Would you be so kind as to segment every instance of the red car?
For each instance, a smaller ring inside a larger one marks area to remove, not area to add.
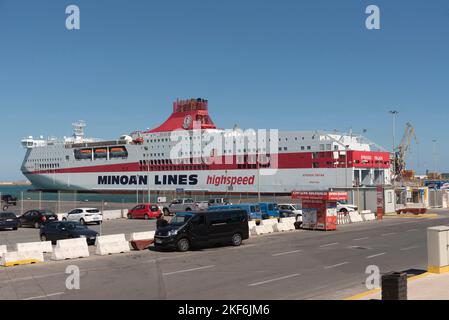
[[[158,218],[162,216],[162,212],[158,206],[153,204],[141,204],[128,211],[127,215],[128,219],[143,219],[148,220],[154,218]]]

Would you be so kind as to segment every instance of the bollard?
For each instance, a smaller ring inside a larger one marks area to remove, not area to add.
[[[392,272],[382,276],[382,300],[407,300],[407,274],[402,272]]]

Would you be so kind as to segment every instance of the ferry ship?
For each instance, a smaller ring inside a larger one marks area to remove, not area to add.
[[[256,145],[245,142],[249,132],[235,128],[231,130],[218,129],[209,115],[207,99],[191,99],[174,101],[172,113],[164,123],[153,130],[137,131],[120,136],[116,141],[86,138],[84,133],[86,125],[82,120],[73,124],[74,132],[73,136],[62,139],[40,137],[36,139],[31,136],[22,140],[22,145],[27,151],[21,170],[37,190],[52,191],[111,192],[144,192],[161,193],[180,190],[194,194],[289,194],[294,190],[311,190],[348,189],[357,186],[391,185],[391,163],[390,154],[360,135],[318,131],[279,131],[257,140],[263,142]],[[205,136],[218,136],[233,143],[224,143],[212,148]],[[186,144],[198,146],[188,149],[184,148]]]

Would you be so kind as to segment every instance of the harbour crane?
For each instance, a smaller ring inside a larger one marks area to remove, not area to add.
[[[406,159],[409,152],[412,140],[413,138],[418,146],[419,142],[414,128],[411,123],[407,123],[405,131],[402,138],[401,142],[398,146],[395,151],[395,170],[394,174],[396,180],[401,180],[403,174],[406,169]]]

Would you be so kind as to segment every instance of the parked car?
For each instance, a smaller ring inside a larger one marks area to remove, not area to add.
[[[208,205],[211,207],[214,206],[227,205],[231,205],[233,204],[229,202],[228,199],[222,198],[213,198],[208,201]]]
[[[85,238],[89,245],[94,245],[98,234],[97,232],[88,228],[87,226],[79,224],[78,222],[66,221],[59,221],[46,224],[40,229],[40,237],[41,241],[51,241],[54,245],[59,240],[75,238]]]
[[[243,240],[249,239],[248,215],[245,210],[236,209],[231,210],[221,210],[202,212],[191,212],[177,213],[168,226],[157,229],[155,236],[155,246],[157,249],[162,248],[172,248],[182,252],[188,251],[193,246],[199,246],[208,245],[216,243],[229,243],[235,246],[240,246]]]
[[[103,219],[103,215],[98,208],[76,208],[65,215],[62,219],[64,221],[74,221],[78,222],[82,225],[85,225],[89,223],[95,223],[98,225],[102,223]]]
[[[19,225],[19,219],[14,213],[8,212],[0,212],[0,230],[10,229],[15,230],[17,230]]]
[[[357,211],[358,209],[358,207],[352,204],[348,204],[340,202],[337,202],[337,212],[347,213],[350,212]]]
[[[201,202],[197,202],[197,210],[208,210],[209,208],[209,202],[207,201],[199,201]]]
[[[163,208],[163,211],[165,215],[169,215],[178,213],[179,212],[183,212],[194,211],[198,209],[198,207],[194,200],[190,198],[183,198],[181,199],[175,199],[167,206]]]
[[[302,221],[302,211],[299,206],[300,205],[294,204],[279,204],[278,207],[279,208],[281,217],[285,216],[288,217],[295,217],[296,219],[296,221]]]
[[[243,203],[241,204],[226,205],[220,206],[214,206],[209,208],[209,210],[220,210],[239,209],[244,210],[247,212],[248,216],[248,220],[254,220],[258,221],[262,220],[262,213],[259,205],[258,204],[250,203]]]
[[[2,195],[1,198],[1,202],[3,211],[4,211],[8,210],[9,206],[16,206],[17,204],[17,198],[12,196],[13,195]]]
[[[26,212],[21,216],[19,218],[19,226],[21,227],[25,226],[29,226],[33,227],[37,229],[41,227],[43,225],[50,222],[58,221],[58,216],[53,212],[49,210],[31,210]]]
[[[134,207],[133,209],[129,210],[127,215],[128,219],[143,219],[147,220],[152,219],[156,219],[162,216],[162,212],[158,206],[154,204],[142,204]]]
[[[278,206],[276,203],[268,202],[261,202],[260,204],[259,202],[260,209],[261,207],[262,215],[263,219],[278,218],[279,218],[279,211]]]

